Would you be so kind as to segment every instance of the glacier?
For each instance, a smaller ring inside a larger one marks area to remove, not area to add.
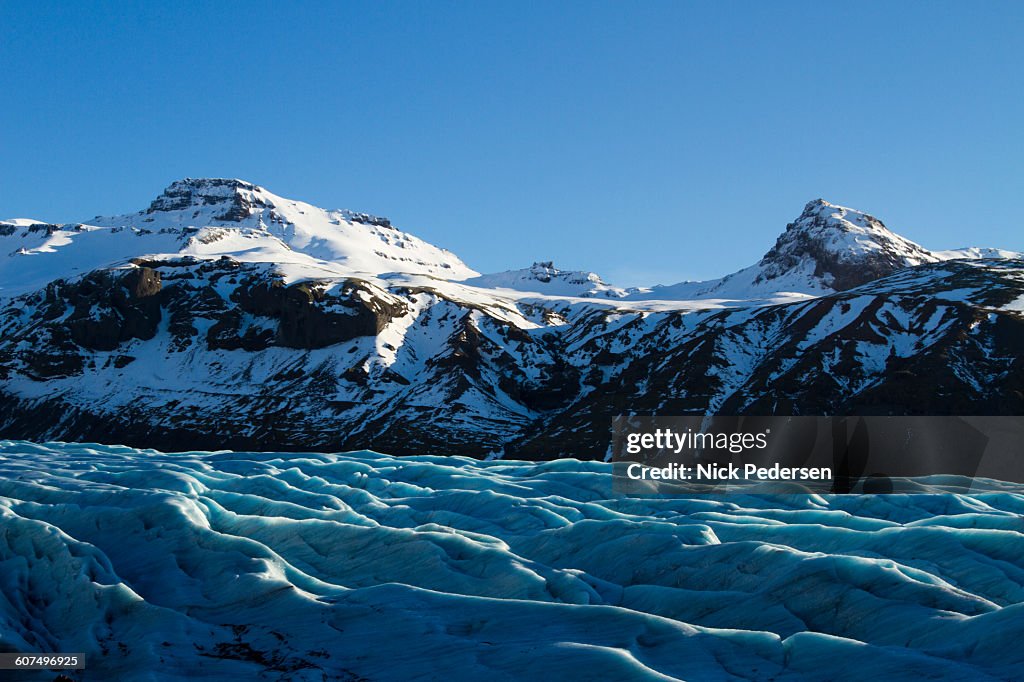
[[[968,496],[963,480],[931,479],[928,494],[756,496],[752,495],[634,498],[613,495],[609,463],[563,459],[538,463],[431,456],[394,457],[367,451],[345,453],[163,452],[108,445],[0,441],[0,651],[85,652],[86,670],[67,673],[74,680],[607,680],[1020,680],[1024,653],[1024,486],[975,480]],[[38,672],[23,679],[54,680],[55,672]]]

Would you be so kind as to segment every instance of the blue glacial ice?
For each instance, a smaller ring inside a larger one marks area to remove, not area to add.
[[[873,496],[711,496],[684,498],[626,498],[612,494],[610,464],[569,460],[535,463],[428,457],[395,458],[379,454],[163,453],[124,447],[0,441],[0,651],[86,652],[87,668],[72,679],[93,680],[691,680],[1008,680],[1024,678],[1024,499],[1021,488],[992,482],[986,492]],[[24,679],[53,680],[51,671]]]

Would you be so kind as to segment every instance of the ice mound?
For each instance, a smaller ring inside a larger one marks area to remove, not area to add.
[[[1024,494],[994,483],[991,492],[971,494],[630,499],[612,495],[609,464],[569,460],[535,463],[421,457],[395,458],[377,454],[163,453],[108,446],[0,441],[0,646],[8,650],[86,652],[85,679],[180,680],[650,679],[721,680],[885,679],[990,680],[1019,678],[1024,651]]]

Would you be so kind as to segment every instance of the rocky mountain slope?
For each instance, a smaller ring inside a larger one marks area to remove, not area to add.
[[[706,282],[690,282],[638,292],[636,298],[698,299],[721,298],[744,300],[772,298],[782,294],[801,295],[818,295],[848,289],[904,268],[953,258],[993,256],[996,250],[978,249],[947,253],[946,257],[926,249],[890,231],[874,216],[818,199],[807,204],[801,214],[778,238],[776,243],[757,264],[722,278]]]
[[[819,200],[809,204],[758,264],[718,281],[624,291],[589,273],[566,273],[545,262],[522,271],[480,276],[455,256],[367,214],[319,209],[238,180],[185,180],[174,183],[143,212],[56,226],[25,220],[0,222],[0,437],[36,440],[84,440],[173,449],[339,450],[370,449],[398,454],[455,454],[533,458],[606,456],[611,416],[624,413],[752,413],[763,414],[906,413],[1019,414],[1024,412],[1024,374],[1019,350],[1024,342],[1024,263],[1016,253],[993,250],[933,252],[899,237],[871,216]]]
[[[581,271],[566,271],[555,267],[552,261],[534,262],[529,268],[484,275],[465,280],[464,283],[472,286],[490,289],[510,289],[518,291],[535,292],[550,296],[623,298],[630,294],[628,290],[610,285],[604,281],[597,273]]]

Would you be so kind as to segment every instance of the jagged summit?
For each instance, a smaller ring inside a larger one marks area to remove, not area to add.
[[[655,287],[651,291],[641,290],[630,298],[758,300],[816,296],[849,289],[879,278],[903,268],[945,260],[943,255],[930,251],[888,229],[882,221],[872,215],[818,198],[807,203],[796,220],[788,224],[773,246],[758,263],[720,279]]]
[[[183,197],[189,197],[194,203],[195,198],[202,199],[204,203],[213,203],[222,199],[233,196],[241,192],[266,192],[262,186],[236,178],[195,178],[188,177],[172,182],[153,203],[157,203],[163,199]],[[157,206],[154,210],[163,210]]]
[[[256,184],[238,179],[214,178],[186,178],[172,183],[142,211],[106,217],[98,216],[79,224],[49,225],[23,219],[0,224],[0,289],[10,292],[40,287],[57,276],[71,276],[105,267],[122,266],[139,258],[171,259],[185,256],[211,260],[227,257],[236,261],[267,263],[288,280],[354,276],[370,277],[392,273],[427,275],[442,279],[458,280],[478,275],[450,252],[393,227],[388,219],[348,210],[325,210],[304,202],[281,197]]]
[[[185,178],[170,184],[150,205],[144,212],[148,214],[163,212],[178,211],[214,205],[225,206],[226,211],[221,220],[240,220],[250,215],[255,207],[267,207],[272,204],[266,200],[269,193],[261,187],[239,179],[213,178]]]
[[[485,288],[497,288],[540,293],[545,295],[583,297],[621,298],[627,295],[626,290],[610,285],[603,280],[597,273],[577,270],[562,270],[556,267],[552,261],[540,261],[532,263],[531,267],[488,274],[466,280],[465,284]]]
[[[612,285],[588,270],[562,270],[549,261],[534,262],[533,266],[480,276],[453,254],[392,226],[388,219],[354,211],[328,210],[277,195],[258,185],[238,178],[185,178],[171,183],[144,210],[76,223],[52,224],[26,219],[0,221],[0,288],[7,292],[28,291],[48,283],[56,276],[69,276],[101,268],[122,266],[138,258],[176,258],[182,256],[210,260],[226,257],[237,261],[267,263],[289,281],[330,277],[416,275],[460,282],[478,288],[541,294],[546,296],[668,301],[732,301],[740,304],[800,299],[850,289],[903,268],[950,259],[1005,258],[1020,256],[1014,252],[972,248],[932,252],[890,231],[880,220],[866,213],[818,199],[808,202],[757,264],[716,280],[626,290]]]
[[[289,200],[274,194],[265,188],[250,182],[235,178],[185,178],[171,183],[141,214],[149,216],[156,213],[186,212],[190,210],[202,213],[212,208],[216,209],[211,217],[214,221],[227,222],[241,222],[252,216],[262,214],[265,208],[271,220],[279,217],[273,209],[289,204]],[[337,209],[328,213],[337,214],[343,221],[391,228],[391,222],[386,218],[367,213],[343,209]]]
[[[882,221],[866,213],[830,203],[820,198],[807,204],[798,218],[787,226],[785,231],[758,264],[762,271],[753,283],[767,282],[813,266],[812,275],[832,290],[844,290],[886,275],[898,269],[942,260],[932,252],[890,231]]]
[[[724,279],[622,294],[589,270],[562,270],[547,260],[519,270],[480,276],[451,254],[399,230],[361,222],[236,181],[185,181],[170,186],[156,209],[66,226],[19,220],[0,224],[0,398],[0,437],[37,440],[100,440],[184,450],[204,449],[333,451],[369,449],[407,454],[450,454],[520,459],[607,454],[610,421],[617,414],[886,414],[900,408],[926,414],[1020,414],[1023,410],[1020,339],[1024,338],[1024,262],[972,258],[907,268],[835,296],[838,288],[888,270],[929,260],[929,252],[893,234],[871,216],[823,202],[811,202],[761,261]],[[237,205],[248,213],[237,221],[222,218]]]

